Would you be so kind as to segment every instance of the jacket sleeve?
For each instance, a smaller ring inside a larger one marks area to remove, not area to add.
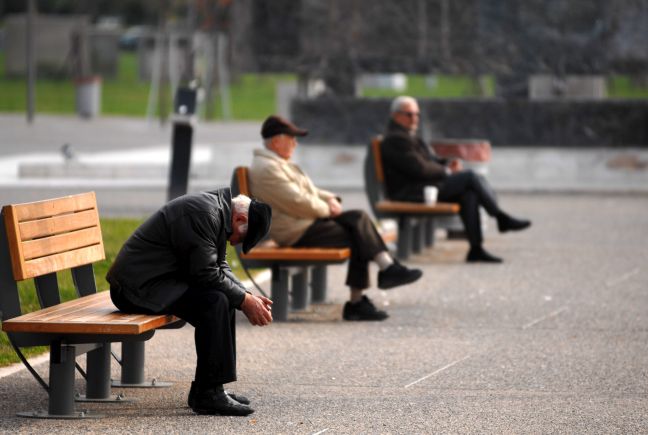
[[[446,178],[447,174],[445,166],[438,161],[428,158],[416,151],[415,145],[406,138],[397,135],[387,136],[381,145],[382,158],[384,167],[389,167],[399,172],[407,174],[411,178],[426,181],[435,182]]]
[[[297,218],[310,219],[330,217],[330,210],[325,198],[329,195],[334,196],[332,193],[315,188],[313,192],[305,191],[287,175],[284,170],[278,167],[273,167],[269,168],[265,168],[259,173],[258,182],[263,191],[267,193],[263,199],[273,207],[286,214]]]
[[[239,308],[245,296],[246,289],[233,274],[225,259],[224,254],[227,242],[223,224],[219,216],[206,213],[199,213],[190,215],[186,215],[173,222],[171,226],[172,242],[178,253],[180,261],[184,266],[190,285],[200,288],[211,288],[223,292],[227,297],[231,307]]]

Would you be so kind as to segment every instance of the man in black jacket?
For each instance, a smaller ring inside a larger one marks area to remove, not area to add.
[[[225,189],[182,196],[167,203],[139,227],[123,245],[106,277],[114,304],[122,311],[131,313],[165,313],[175,315],[194,326],[197,366],[188,401],[191,408],[198,414],[247,415],[253,412],[246,398],[227,393],[222,385],[236,380],[235,309],[241,309],[252,325],[265,326],[272,321],[271,308],[272,302],[265,297],[251,295],[234,275],[226,261],[226,244],[228,240],[232,245],[242,243],[245,253],[268,233],[272,212],[268,205],[241,195],[232,199],[229,187]]]
[[[530,226],[530,221],[514,218],[500,209],[490,187],[484,178],[469,170],[464,170],[459,160],[450,161],[438,157],[416,134],[419,126],[420,112],[417,101],[410,97],[402,96],[393,100],[391,108],[391,117],[384,140],[381,145],[381,155],[384,168],[386,189],[388,197],[393,200],[423,202],[423,192],[425,185],[438,186],[438,201],[459,203],[461,208],[460,215],[465,228],[470,245],[470,250],[466,258],[467,262],[501,262],[501,259],[487,252],[482,246],[483,242],[479,211],[479,206],[483,206],[490,215],[496,218],[500,232],[520,230]]]

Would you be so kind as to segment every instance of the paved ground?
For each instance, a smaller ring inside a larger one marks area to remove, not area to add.
[[[147,370],[150,375],[176,383],[170,389],[127,391],[138,402],[118,405],[94,404],[86,407],[111,416],[98,421],[48,421],[16,418],[14,413],[46,406],[46,394],[25,371],[0,379],[0,431],[16,433],[142,432],[195,433],[620,433],[648,433],[648,267],[648,198],[643,195],[502,195],[502,203],[517,214],[533,218],[533,229],[519,234],[500,235],[489,229],[486,246],[508,260],[503,265],[468,265],[464,263],[465,242],[439,239],[437,246],[409,262],[424,269],[424,279],[414,285],[384,293],[372,289],[368,294],[390,312],[392,318],[380,323],[344,323],[339,320],[341,306],[347,295],[342,285],[344,268],[330,269],[330,305],[317,306],[317,312],[296,316],[302,319],[261,329],[238,321],[239,381],[231,389],[249,396],[258,412],[247,418],[195,416],[184,406],[193,368],[192,328],[158,332],[147,347]],[[47,364],[37,367],[46,372]]]

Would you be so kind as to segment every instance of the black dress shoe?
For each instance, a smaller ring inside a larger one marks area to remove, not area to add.
[[[369,298],[363,295],[361,300],[354,303],[350,302],[346,302],[343,311],[343,319],[349,321],[382,321],[390,316],[384,311],[378,310],[374,305]]]
[[[237,395],[226,390],[224,391],[229,397],[238,402],[245,405],[250,405],[250,400],[246,397],[241,395]],[[196,385],[195,381],[192,381],[188,397],[188,405],[191,409],[195,401]]]
[[[498,230],[503,233],[509,231],[517,231],[522,230],[529,227],[531,224],[530,220],[518,219],[513,217],[503,212],[502,212],[497,215]]]
[[[492,255],[482,248],[471,248],[466,257],[466,262],[476,262],[497,263],[501,263],[504,261],[500,258]]]
[[[399,286],[408,284],[418,280],[422,275],[422,271],[419,269],[411,269],[401,265],[398,261],[394,260],[394,263],[384,270],[378,273],[378,287],[381,289],[388,289]]]
[[[194,396],[192,410],[198,414],[205,415],[243,416],[246,416],[254,412],[254,409],[247,405],[237,402],[224,391],[211,388],[205,390],[197,389]]]

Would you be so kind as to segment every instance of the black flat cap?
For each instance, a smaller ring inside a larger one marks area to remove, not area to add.
[[[264,139],[267,139],[277,135],[284,134],[292,136],[305,136],[308,134],[308,130],[301,129],[282,117],[275,115],[270,115],[264,122],[261,129],[261,134]]]
[[[249,207],[248,218],[248,230],[243,242],[242,251],[246,253],[268,234],[271,223],[272,210],[270,206],[260,201],[252,199]]]

